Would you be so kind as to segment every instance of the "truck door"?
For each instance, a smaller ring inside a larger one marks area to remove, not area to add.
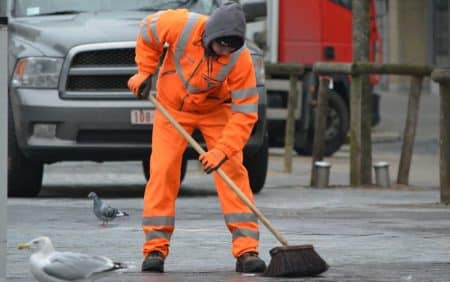
[[[322,32],[321,45],[323,51],[322,54],[323,55],[322,60],[326,61],[341,62],[350,62],[352,59],[352,23],[351,0],[326,0],[324,1],[320,1],[322,6]]]

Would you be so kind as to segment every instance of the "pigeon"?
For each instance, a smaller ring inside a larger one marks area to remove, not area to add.
[[[17,245],[17,249],[29,249],[33,252],[30,257],[30,266],[32,275],[37,281],[44,282],[73,281],[92,281],[100,278],[114,271],[128,268],[122,263],[113,261],[109,258],[102,256],[92,256],[87,254],[71,252],[56,252],[49,237],[42,236],[34,239],[26,243]]]
[[[114,208],[109,205],[99,198],[97,194],[94,192],[90,192],[88,196],[88,198],[93,199],[93,211],[96,217],[102,221],[102,226],[103,226],[117,217],[129,216],[129,214],[116,208]]]

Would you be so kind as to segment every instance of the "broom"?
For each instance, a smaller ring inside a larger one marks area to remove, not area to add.
[[[219,167],[216,171],[219,175],[237,195],[252,211],[256,215],[278,240],[283,246],[276,247],[270,250],[271,261],[264,274],[265,276],[274,277],[292,277],[315,276],[326,271],[328,267],[327,263],[321,258],[312,245],[289,245],[287,241],[272,225],[269,221],[249,199],[245,195],[229,177]],[[149,94],[148,98],[176,129],[200,155],[206,152],[203,149],[192,137],[171,115],[153,95]]]

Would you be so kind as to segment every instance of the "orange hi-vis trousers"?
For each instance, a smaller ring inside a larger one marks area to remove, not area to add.
[[[165,256],[169,254],[170,239],[175,227],[175,202],[179,191],[182,157],[187,145],[186,141],[160,112],[156,110],[153,128],[152,139],[152,152],[150,162],[150,177],[145,190],[142,226],[145,234],[145,242],[143,246],[143,255],[146,256],[153,251],[159,251]],[[225,222],[232,236],[232,253],[236,258],[249,251],[258,253],[259,237],[259,228],[256,216],[252,212],[226,183],[222,179],[218,174],[213,171],[213,175]],[[221,133],[232,113],[228,104],[212,112],[199,114],[172,110],[168,109],[174,118],[191,134],[196,128],[200,130],[206,142],[207,148],[212,148],[221,136]],[[242,151],[224,162],[221,168],[254,204],[254,199],[249,183],[248,174],[243,164],[243,155]]]

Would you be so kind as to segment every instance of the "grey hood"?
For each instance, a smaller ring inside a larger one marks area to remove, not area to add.
[[[225,3],[215,10],[211,16],[208,19],[205,25],[205,31],[203,37],[203,44],[205,47],[209,47],[213,40],[221,37],[228,36],[238,36],[245,40],[246,26],[245,15],[240,4],[235,2],[230,2]]]

